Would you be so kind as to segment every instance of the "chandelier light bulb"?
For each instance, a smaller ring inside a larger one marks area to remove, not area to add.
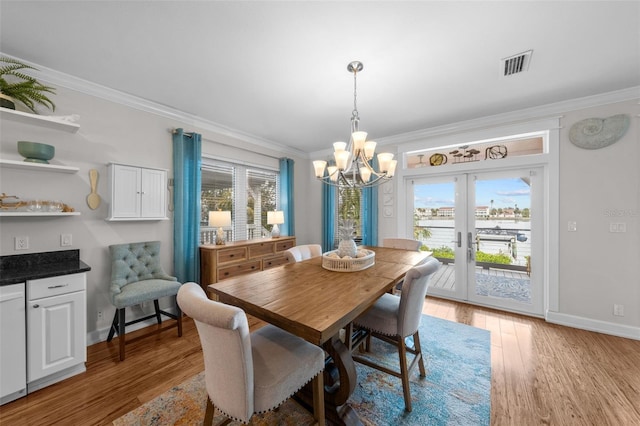
[[[327,162],[322,160],[315,160],[317,161],[313,161],[314,171],[315,169],[315,175],[317,178],[321,178],[324,176],[324,172]]]
[[[391,153],[381,153],[377,155],[379,167],[381,172],[387,172],[389,169],[390,162],[392,161],[394,155]]]
[[[327,171],[332,182],[337,182],[339,176],[338,169],[336,166],[329,166],[327,169]]]
[[[334,152],[345,151],[346,149],[347,144],[348,143],[339,141],[340,142],[334,142],[333,145],[334,149]]]

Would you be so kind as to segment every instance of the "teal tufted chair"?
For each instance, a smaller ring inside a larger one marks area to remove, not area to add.
[[[112,303],[117,308],[107,340],[111,341],[116,333],[119,337],[119,355],[121,361],[125,359],[125,326],[129,325],[156,317],[158,324],[162,323],[161,314],[177,320],[178,336],[182,336],[182,313],[176,302],[176,315],[160,310],[158,299],[170,296],[176,296],[181,285],[176,278],[165,273],[160,263],[160,241],[145,242],[111,245],[109,247],[112,263],[110,293]],[[129,322],[125,322],[125,308],[151,300],[154,300],[155,313]]]

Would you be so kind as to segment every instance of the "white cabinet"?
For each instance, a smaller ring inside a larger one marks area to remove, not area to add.
[[[160,220],[167,219],[166,212],[167,171],[163,169],[155,169],[112,163],[108,165],[110,204],[108,220]]]
[[[26,395],[26,338],[25,315],[25,283],[19,283],[0,287],[0,405]]]
[[[39,389],[85,370],[86,354],[86,273],[79,273],[27,281],[27,301],[26,305],[27,317],[27,386],[29,392]]]

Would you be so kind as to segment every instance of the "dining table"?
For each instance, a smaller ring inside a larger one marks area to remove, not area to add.
[[[375,252],[374,263],[365,269],[345,272],[325,269],[322,256],[224,280],[207,286],[209,293],[221,302],[239,307],[249,314],[324,348],[328,356],[324,372],[325,392],[325,414],[327,419],[337,424],[362,424],[356,412],[346,403],[357,382],[355,363],[351,356],[350,341],[344,342],[340,337],[340,329],[351,330],[352,321],[365,312],[386,292],[390,292],[411,268],[423,262],[432,253],[425,251],[410,251],[391,248],[366,246],[361,248]],[[296,396],[308,407],[312,406],[312,397],[309,392],[301,392]]]

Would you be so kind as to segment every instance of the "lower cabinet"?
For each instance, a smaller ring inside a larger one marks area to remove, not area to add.
[[[26,305],[27,323],[27,388],[29,392],[39,389],[71,376],[85,371],[86,353],[86,273],[80,273],[27,281],[27,301]]]
[[[0,286],[0,405],[22,397],[26,395],[26,341],[25,312],[25,283]]]

